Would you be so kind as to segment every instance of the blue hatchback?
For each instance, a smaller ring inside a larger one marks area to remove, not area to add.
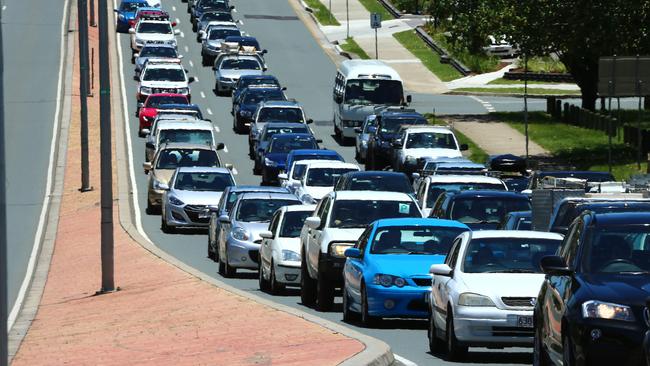
[[[386,317],[395,318],[428,318],[428,309],[426,300],[431,288],[431,277],[428,272],[431,265],[443,263],[455,238],[462,233],[469,230],[468,226],[453,220],[417,218],[380,219],[368,226],[354,247],[344,251],[347,258],[344,268],[343,309],[343,319],[348,322],[360,314],[362,324],[368,325],[374,320]]]
[[[262,185],[266,184],[277,183],[279,171],[285,171],[285,165],[287,156],[292,150],[303,149],[319,149],[318,143],[323,142],[317,139],[310,133],[288,133],[286,134],[277,134],[273,136],[265,150],[261,152],[260,159],[262,163],[261,171],[262,173]]]
[[[140,8],[149,6],[146,0],[122,0],[118,9],[113,10],[118,14],[116,28],[116,32],[124,33],[128,32],[129,27],[129,21],[134,19],[136,11]]]

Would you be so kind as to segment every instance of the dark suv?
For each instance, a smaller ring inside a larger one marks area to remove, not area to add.
[[[560,364],[569,365],[645,365],[642,343],[649,325],[648,310],[645,302],[650,292],[650,213],[600,213],[584,212],[571,224],[557,255],[541,258],[540,265],[546,276],[541,288],[534,311],[534,360],[536,365]]]
[[[424,116],[414,110],[406,109],[389,109],[376,115],[376,129],[374,133],[370,135],[368,142],[365,170],[380,170],[389,165],[392,160],[393,154],[393,140],[398,137],[398,133],[401,127],[407,125],[426,125],[428,122]]]
[[[630,212],[650,212],[650,200],[637,201],[635,200],[610,200],[596,199],[574,198],[566,198],[559,203],[551,219],[550,226],[550,231],[559,233],[565,235],[571,222],[583,212],[588,210],[597,213]]]

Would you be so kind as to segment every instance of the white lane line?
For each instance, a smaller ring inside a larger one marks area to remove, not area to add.
[[[224,145],[224,147],[223,151],[226,153],[228,153],[228,150],[226,145]]]
[[[189,63],[190,67],[194,67],[194,64],[192,60],[189,60]]]
[[[213,115],[213,114],[210,108],[207,108],[207,112],[209,115]]]
[[[472,99],[478,102],[489,112],[496,112],[496,110],[492,105],[492,104],[479,98],[475,96],[468,96]]]
[[[202,98],[206,98],[206,96],[204,92],[202,91],[201,90],[200,94]]]
[[[125,87],[123,56],[121,44],[121,37],[117,37],[119,68],[119,74],[121,83],[122,103],[124,107],[123,111],[124,127],[126,131],[127,150],[128,158],[129,172],[131,184],[131,188],[133,192],[132,197],[134,206],[135,224],[138,231],[145,239],[151,243],[153,243],[146,233],[142,226],[141,213],[138,198],[138,187],[136,183],[134,165],[133,151],[129,121],[129,117],[128,106]],[[114,0],[114,7],[116,7],[116,0]]]
[[[236,168],[234,167],[233,166],[232,171],[233,175],[238,175],[238,172]]]
[[[180,33],[180,37],[183,38],[184,38],[185,34],[184,36],[184,32],[181,31]]]
[[[60,52],[56,102],[49,158],[43,202],[36,231],[32,248],[23,280],[15,301],[7,318],[7,331],[10,331],[14,324],[25,299],[25,296],[34,273],[36,262],[41,244],[41,237],[42,237],[50,201],[50,195],[52,187],[54,163],[54,156],[57,144],[57,133],[60,121],[59,115],[61,106],[64,65],[65,49],[64,45],[66,31],[65,27],[67,18],[68,0],[65,0],[60,33],[61,38],[59,52]],[[6,9],[6,4],[2,9]]]
[[[184,46],[184,48],[185,52],[189,52],[189,47],[188,46]]]
[[[394,354],[394,358],[401,363],[406,366],[417,366],[417,364],[407,359],[396,354]]]
[[[175,22],[177,26],[178,24],[179,26],[180,22],[179,18],[175,18]]]
[[[215,126],[215,129],[217,133],[220,133],[220,128],[217,126]]]
[[[199,78],[195,76],[194,80],[196,80],[194,81],[198,83],[199,82]]]
[[[176,7],[174,6],[172,6],[172,10],[175,11],[176,11]]]
[[[5,5],[2,6],[2,11],[6,10],[7,6]]]

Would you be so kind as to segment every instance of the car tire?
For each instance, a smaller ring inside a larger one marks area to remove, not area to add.
[[[229,265],[227,251],[226,249],[226,254],[223,259],[223,261],[220,261],[220,265],[219,272],[223,277],[227,278],[231,278],[235,276],[236,274],[236,268],[233,267]]]
[[[365,286],[362,281],[361,290],[361,322],[364,327],[371,327],[376,324],[376,323],[380,318],[373,316],[369,314],[368,300]]]
[[[345,287],[345,285],[342,291],[342,303],[343,321],[347,323],[354,322],[352,321],[357,321],[359,317],[359,314],[350,310],[349,303],[349,296]]]
[[[533,362],[533,366],[549,366],[551,365],[549,357],[547,351],[543,348],[541,329],[538,325],[535,329],[534,339]]]
[[[270,291],[270,287],[269,280],[264,279],[264,274],[261,263],[261,258],[258,267],[258,281],[260,290],[267,293]]]
[[[160,208],[157,207],[151,204],[151,203],[148,198],[147,201],[147,205],[145,211],[146,214],[150,215],[154,215],[159,213]]]
[[[162,232],[167,234],[171,234],[175,233],[176,229],[172,226],[167,224],[167,221],[164,214],[162,214],[161,217],[161,228]]]
[[[324,312],[329,311],[332,309],[334,301],[334,287],[329,279],[326,278],[325,274],[319,271],[317,281],[317,310]]]
[[[208,66],[210,65],[210,61],[209,57],[205,56],[207,55],[202,55],[202,66]]]
[[[142,131],[142,129],[138,129],[138,136],[141,138],[147,137],[146,136]]]
[[[257,159],[255,159],[253,170],[254,175],[260,175],[261,173],[261,168],[259,164]]]
[[[198,28],[197,24],[195,22],[192,26],[192,30],[193,32],[197,32]],[[197,42],[200,38],[200,36],[199,38],[197,34]]]
[[[300,293],[302,305],[311,306],[316,302],[316,284],[314,280],[310,277],[304,259],[301,262],[301,288]],[[305,258],[303,252],[302,258]]]
[[[218,263],[218,272],[222,277],[226,277],[225,274],[225,265],[221,259],[222,258],[219,258]],[[218,252],[218,249],[217,250]]]
[[[428,335],[429,349],[432,354],[435,354],[439,352],[443,349],[444,345],[441,339],[437,335],[437,330],[435,324],[434,315],[432,312],[429,317],[428,331]],[[434,311],[436,310],[431,310]]]
[[[269,289],[271,294],[274,295],[278,295],[282,293],[285,289],[285,286],[277,281],[276,274],[273,261],[271,261],[270,268],[271,274],[270,272]]]
[[[455,335],[454,325],[453,320],[453,315],[449,307],[448,311],[446,335],[446,342],[447,360],[455,362],[462,361],[466,355],[468,350],[468,347],[460,345],[458,340]]]
[[[336,138],[340,140],[342,137],[342,133],[341,131],[335,123],[334,124],[334,131]]]
[[[562,352],[563,366],[573,366],[576,364],[575,359],[573,345],[570,336],[564,334],[562,343],[563,345]],[[567,332],[563,328],[563,333]]]
[[[355,148],[355,159],[356,159],[358,163],[365,163],[365,159],[363,159],[358,149]]]

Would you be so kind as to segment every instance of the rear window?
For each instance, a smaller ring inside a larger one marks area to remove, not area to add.
[[[330,227],[339,228],[364,228],[369,224],[379,219],[389,218],[422,217],[415,203],[411,201],[393,201],[371,200],[339,200],[334,203],[331,215],[330,223]]]
[[[499,224],[503,219],[507,213],[515,211],[531,211],[531,202],[526,198],[521,199],[486,197],[474,197],[472,198],[461,198],[453,201],[450,213],[450,218],[466,224]]]

